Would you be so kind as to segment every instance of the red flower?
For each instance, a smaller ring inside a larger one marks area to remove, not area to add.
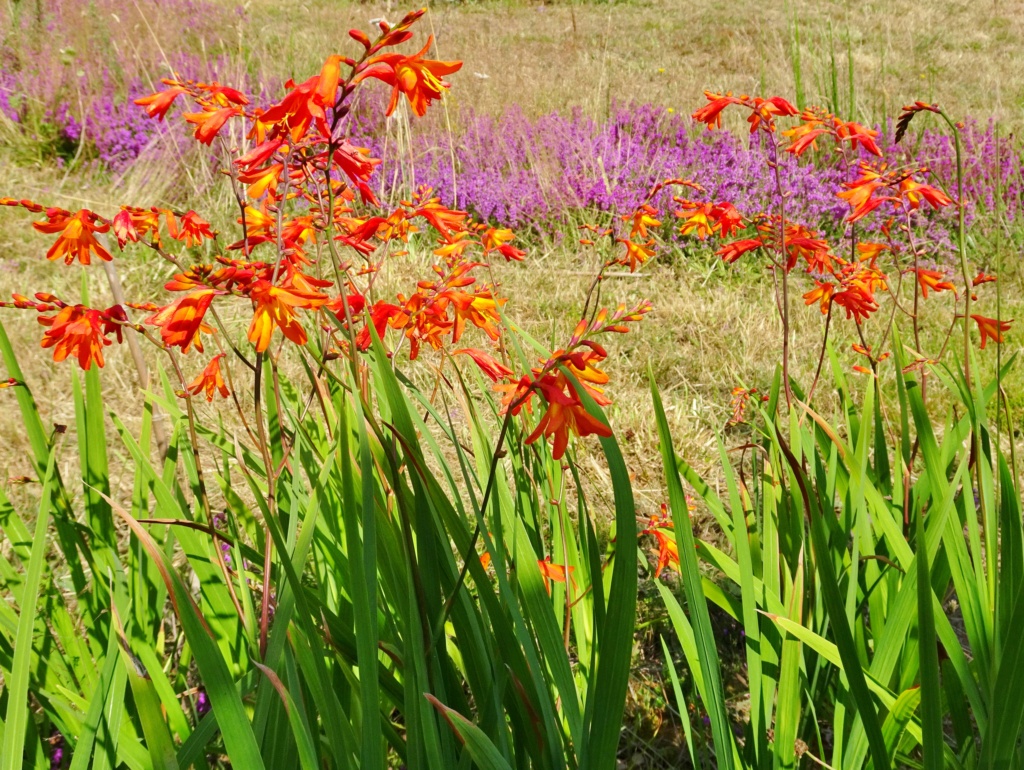
[[[45,333],[41,344],[43,348],[54,348],[53,358],[54,362],[60,362],[71,356],[76,357],[82,370],[89,370],[94,361],[100,367],[104,367],[103,347],[113,343],[103,335],[103,320],[100,312],[82,305],[63,307],[55,317],[40,316],[38,320],[42,325],[50,327]]]
[[[69,266],[76,258],[82,265],[89,265],[91,261],[91,253],[95,253],[101,260],[109,261],[113,258],[106,249],[95,238],[95,233],[106,233],[109,229],[109,224],[105,223],[97,224],[99,218],[93,212],[83,209],[72,215],[62,209],[47,209],[48,222],[33,222],[33,227],[38,231],[44,233],[62,233],[46,254],[48,260],[55,260],[62,257]]]
[[[727,244],[714,253],[719,256],[726,262],[731,263],[735,262],[743,255],[764,245],[763,240],[759,239],[744,239]]]
[[[218,354],[213,358],[200,375],[195,378],[188,386],[188,392],[195,396],[205,391],[208,402],[212,402],[215,392],[219,391],[222,397],[227,397],[230,393],[223,379],[220,368],[220,361],[225,354]]]
[[[211,230],[210,223],[204,220],[193,210],[190,210],[180,218],[180,226],[175,220],[173,216],[168,216],[169,231],[172,238],[183,241],[187,247],[199,246],[202,242],[203,238],[214,239],[217,235]]]
[[[147,96],[135,99],[134,104],[145,107],[145,110],[150,117],[154,117],[162,121],[170,107],[179,95],[186,93],[185,89],[179,86],[175,86],[164,91]]]
[[[513,372],[493,357],[481,350],[473,348],[453,350],[452,355],[464,354],[469,355],[485,375],[494,382],[513,376]]]
[[[424,55],[434,43],[432,34],[423,49],[413,56],[405,56],[398,54],[382,54],[368,61],[369,66],[357,77],[356,81],[372,76],[394,87],[386,113],[389,117],[394,111],[398,102],[399,94],[405,94],[415,114],[422,118],[431,102],[440,98],[443,90],[448,88],[449,84],[440,78],[457,71],[463,66],[461,61],[436,61],[423,59]]]
[[[236,107],[227,107],[212,111],[205,111],[197,113],[187,113],[182,116],[188,122],[196,125],[194,136],[200,142],[207,145],[211,144],[229,118],[241,114],[241,110]]]
[[[693,120],[706,124],[709,130],[721,127],[721,112],[728,106],[732,104],[741,104],[742,100],[729,93],[724,95],[705,90],[704,94],[708,101],[708,104],[694,112],[692,116]]]
[[[566,381],[563,374],[547,375],[535,384],[548,402],[548,407],[535,429],[525,441],[528,445],[544,435],[553,439],[552,458],[558,460],[563,456],[566,449],[570,432],[581,437],[593,434],[604,437],[609,437],[613,434],[610,428],[589,414],[582,404],[573,386]]]
[[[1001,344],[1004,340],[1003,333],[1010,329],[1012,321],[1001,321],[997,319],[990,318],[975,314],[971,314],[971,318],[977,323],[981,337],[981,342],[980,346],[984,351],[988,339],[993,340],[997,344]]]
[[[202,321],[214,297],[224,293],[206,287],[185,295],[169,305],[162,308],[145,320],[146,324],[159,327],[164,344],[170,347],[180,347],[183,352],[187,352],[190,346],[194,345],[199,352],[204,352],[200,333],[212,334],[214,330]]]

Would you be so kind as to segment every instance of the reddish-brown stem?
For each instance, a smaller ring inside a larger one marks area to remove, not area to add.
[[[783,274],[782,279],[782,312],[783,334],[783,376],[787,405],[791,408],[793,399],[789,375],[790,336],[788,284],[789,280],[788,257],[786,250],[786,216],[785,201],[786,195],[782,184],[779,157],[779,145],[774,131],[766,131],[769,137],[773,151],[770,161],[770,165],[773,170],[776,184],[776,190],[779,200],[779,251]]]
[[[808,392],[806,399],[806,403],[810,406],[818,382],[823,365],[823,362],[827,348],[832,314],[834,303],[830,302],[827,314],[823,339],[815,374]]]

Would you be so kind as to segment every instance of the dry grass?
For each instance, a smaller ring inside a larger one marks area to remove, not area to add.
[[[798,31],[801,80],[807,103],[827,103],[835,71],[841,110],[849,112],[849,54],[853,60],[855,119],[882,120],[915,99],[939,101],[954,114],[969,114],[1019,125],[1024,112],[1024,2],[1001,0],[987,2],[898,0],[838,1],[792,0],[788,3],[652,0],[648,2],[539,4],[503,3],[436,4],[430,17],[440,57],[465,61],[452,96],[453,105],[493,114],[516,104],[529,114],[578,107],[597,117],[614,101],[647,101],[688,112],[700,104],[704,88],[795,95],[794,42]],[[366,26],[373,17],[395,18],[406,8],[389,3],[339,4],[333,0],[307,0],[299,5],[252,0],[242,45],[257,66],[278,74],[302,75],[319,67],[326,55],[347,44],[346,29]]]

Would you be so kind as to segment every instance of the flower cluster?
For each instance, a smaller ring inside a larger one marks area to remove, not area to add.
[[[570,433],[580,436],[595,435],[606,437],[611,435],[611,429],[589,410],[583,396],[601,406],[611,404],[601,387],[609,381],[608,375],[597,366],[607,358],[607,350],[592,337],[609,332],[627,333],[629,323],[640,321],[652,308],[645,300],[632,308],[621,305],[612,313],[602,308],[590,319],[584,318],[577,325],[565,348],[556,351],[517,381],[497,384],[495,389],[504,393],[503,404],[507,414],[514,416],[524,409],[530,410],[533,395],[538,393],[548,406],[535,428],[525,441],[529,445],[544,435],[552,440],[552,457],[557,460],[564,455]]]
[[[426,59],[432,40],[411,56],[395,50],[413,37],[411,28],[426,11],[409,12],[396,26],[380,20],[375,40],[357,29],[349,34],[363,49],[358,58],[332,54],[317,74],[301,82],[287,81],[281,100],[259,107],[250,94],[219,82],[165,77],[163,90],[133,100],[154,121],[164,121],[176,104],[192,104],[181,116],[197,143],[231,156],[226,170],[237,205],[240,238],[224,239],[199,212],[123,205],[111,217],[86,209],[73,212],[14,198],[0,198],[0,205],[21,207],[41,217],[34,229],[56,237],[46,258],[84,265],[114,259],[112,240],[122,252],[138,243],[175,267],[164,287],[173,297],[166,303],[131,301],[104,309],[66,303],[51,294],[18,295],[2,306],[35,311],[44,327],[43,348],[52,348],[55,362],[74,357],[83,369],[104,365],[104,349],[123,340],[125,331],[139,334],[172,358],[183,398],[231,395],[230,360],[257,370],[262,356],[277,356],[274,339],[306,349],[322,364],[343,355],[363,367],[357,356],[380,341],[389,357],[407,343],[409,361],[418,358],[425,347],[444,356],[467,355],[505,394],[509,417],[519,415],[536,394],[548,407],[526,442],[550,436],[556,459],[564,455],[570,435],[610,435],[609,427],[587,410],[584,393],[601,405],[609,402],[600,389],[609,379],[597,366],[608,354],[592,337],[624,330],[648,311],[649,305],[598,311],[580,323],[568,345],[518,380],[510,367],[479,347],[457,348],[468,330],[475,330],[504,352],[502,308],[506,301],[493,279],[481,282],[475,274],[497,257],[509,262],[525,259],[512,230],[479,222],[465,211],[448,207],[426,186],[391,207],[383,206],[374,189],[380,159],[351,139],[346,119],[353,94],[366,83],[379,80],[391,89],[386,113],[392,113],[402,98],[421,117],[449,86],[442,78],[459,70],[461,63]],[[390,299],[377,297],[375,282],[387,260],[406,253],[412,236],[432,238],[432,275]],[[217,310],[230,301],[250,312],[246,339],[258,362],[254,365],[228,337]],[[212,339],[219,350],[189,382],[177,357],[194,350],[203,354]],[[231,136],[245,135],[246,147],[225,139],[232,124]],[[207,261],[192,262],[194,253],[208,254]]]

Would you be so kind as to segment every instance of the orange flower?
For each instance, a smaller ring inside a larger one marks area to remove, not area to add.
[[[661,529],[655,529],[651,533],[656,537],[659,547],[658,561],[655,574],[656,580],[666,567],[672,567],[678,572],[680,568],[678,546],[674,536],[670,536]]]
[[[255,312],[248,331],[248,338],[255,346],[258,353],[264,352],[269,346],[275,326],[280,328],[285,337],[298,345],[305,345],[308,336],[295,315],[296,308],[315,309],[326,303],[328,298],[322,294],[302,291],[272,285],[268,280],[260,279],[255,283],[250,291],[250,296],[256,304]]]
[[[855,181],[842,184],[848,189],[836,194],[841,198],[847,201],[851,208],[851,212],[847,217],[846,221],[852,223],[862,218],[887,200],[892,200],[892,198],[883,196],[875,197],[875,193],[884,186],[880,173],[867,164],[861,164],[861,176]]]
[[[168,227],[171,237],[184,242],[187,247],[199,246],[204,238],[215,239],[216,235],[210,228],[210,223],[204,220],[193,210],[189,210],[186,214],[180,217],[180,227],[172,215],[168,215]]]
[[[467,321],[483,331],[491,340],[497,340],[500,335],[500,331],[498,326],[501,322],[499,307],[505,303],[505,299],[494,297],[491,289],[479,289],[473,294],[458,292],[450,292],[446,293],[452,304],[455,316],[452,332],[452,341],[457,343],[462,334]]]
[[[659,227],[662,223],[656,217],[658,213],[656,209],[649,204],[643,204],[633,213],[622,216],[622,220],[627,222],[632,220],[632,225],[630,233],[630,238],[635,237],[638,233],[643,239],[648,239],[648,227]]]
[[[247,152],[233,161],[242,171],[250,171],[262,165],[271,158],[279,149],[286,153],[288,150],[288,146],[284,144],[284,138],[277,138],[257,145]]]
[[[680,229],[680,234],[684,235],[695,234],[699,240],[703,241],[714,232],[714,224],[711,217],[714,207],[712,203],[701,203],[680,199],[676,199],[683,207],[674,213],[678,217],[685,220]]]
[[[571,566],[567,567],[563,565],[552,564],[549,557],[543,560],[538,560],[538,565],[548,593],[550,594],[551,590],[551,582],[566,583],[567,578],[572,581],[573,587],[576,583],[572,577],[575,568]]]
[[[832,260],[836,258],[830,253],[828,244],[825,240],[818,238],[816,232],[798,224],[787,223],[785,235],[786,239],[786,250],[788,254],[787,270],[791,270],[801,258],[806,261],[808,271],[814,273],[833,273]]]
[[[619,260],[619,264],[628,265],[631,272],[635,272],[638,268],[642,264],[655,254],[654,249],[650,247],[654,244],[652,240],[646,244],[639,244],[630,240],[622,239],[616,241],[626,246],[626,254]]]
[[[972,280],[972,286],[976,287],[977,286],[986,283],[991,282],[995,282],[998,278],[994,275],[990,275],[983,272],[979,272],[977,276]]]
[[[212,334],[214,330],[202,321],[214,297],[224,293],[210,288],[201,288],[184,296],[167,306],[162,308],[145,320],[146,324],[159,327],[163,343],[169,347],[180,347],[183,352],[187,352],[190,346],[194,345],[199,352],[204,352],[200,333]]]
[[[803,295],[806,306],[819,302],[822,314],[827,314],[835,291],[835,285],[830,282],[821,282],[815,281],[816,288]]]
[[[360,192],[363,201],[377,205],[377,198],[370,189],[368,183],[376,166],[381,163],[381,159],[370,157],[370,149],[354,146],[346,138],[335,151],[333,158],[335,162]]]
[[[548,402],[547,410],[540,420],[536,428],[524,442],[528,444],[532,443],[543,435],[553,438],[553,460],[561,459],[567,447],[569,432],[581,437],[593,434],[607,438],[613,434],[610,428],[589,414],[583,406],[573,386],[566,382],[563,374],[557,375],[547,375],[535,384]],[[568,393],[564,392],[563,387],[568,387]]]
[[[226,107],[213,111],[205,111],[197,113],[187,113],[182,116],[188,122],[197,126],[194,135],[199,142],[210,146],[229,118],[241,114],[241,110],[236,107]]]
[[[431,198],[426,201],[413,212],[413,216],[422,216],[443,236],[448,237],[452,231],[463,231],[467,212],[449,209],[440,204],[440,198]],[[429,194],[429,189],[422,192],[422,198]]]
[[[992,339],[997,344],[1001,344],[1004,340],[1003,333],[1008,331],[1011,327],[1012,321],[1001,321],[997,319],[990,318],[975,314],[971,314],[971,318],[977,323],[981,337],[981,342],[980,346],[984,351],[988,339]]]
[[[858,242],[857,247],[860,261],[867,261],[874,262],[882,252],[891,250],[889,246],[883,243],[865,242]]]
[[[33,227],[38,231],[44,233],[62,233],[47,252],[47,259],[52,260],[62,257],[69,266],[76,258],[82,265],[90,265],[92,252],[103,260],[109,262],[112,258],[108,251],[96,240],[94,233],[106,233],[109,229],[108,223],[96,224],[99,218],[93,212],[83,209],[72,215],[62,209],[47,209],[47,222],[34,222]]]
[[[485,375],[494,382],[512,376],[513,372],[493,357],[481,350],[473,348],[465,348],[452,351],[452,356],[463,354],[469,355]]]
[[[847,319],[854,318],[858,324],[867,319],[879,307],[872,292],[864,285],[854,282],[847,286],[841,291],[833,295],[833,301],[845,309]]]
[[[179,86],[175,86],[167,90],[143,97],[134,100],[134,104],[145,107],[145,110],[149,117],[154,117],[161,121],[165,118],[166,113],[179,95],[186,93],[185,89]]]
[[[735,262],[743,255],[748,252],[764,246],[764,242],[760,238],[756,239],[744,239],[727,244],[714,253],[719,256],[726,262],[731,263]]]
[[[128,241],[137,242],[149,233],[153,233],[154,240],[159,244],[159,217],[157,211],[127,206],[122,206],[112,223],[114,233],[122,250]]]
[[[432,34],[423,49],[413,56],[405,56],[398,54],[383,54],[369,60],[369,66],[355,78],[356,82],[368,77],[374,77],[394,87],[386,113],[387,117],[392,114],[397,106],[399,94],[404,92],[415,115],[422,117],[431,102],[440,98],[443,90],[448,88],[449,84],[440,78],[457,71],[463,66],[461,61],[450,62],[427,60],[422,58],[433,44]]]
[[[665,517],[667,506],[663,502],[662,507],[662,515],[655,514],[650,517],[647,527],[640,533],[653,535],[657,539],[659,548],[658,559],[655,575],[656,580],[666,567],[672,567],[678,572],[680,568],[678,548],[673,531],[673,522]],[[687,505],[691,511],[694,507],[687,496]],[[756,391],[746,391],[742,389],[733,389],[739,390],[748,395]]]
[[[60,362],[71,356],[76,357],[82,370],[89,370],[94,360],[101,369],[104,365],[103,347],[113,343],[103,335],[103,320],[100,312],[79,304],[62,308],[57,315],[51,317],[39,316],[39,323],[48,327],[41,344],[43,348],[54,348],[53,358],[54,362]]]
[[[737,230],[743,227],[742,221],[742,217],[736,208],[730,203],[725,201],[721,201],[714,206],[711,213],[711,218],[715,224],[715,229],[718,233],[720,237],[729,237],[737,232]]]
[[[243,171],[238,174],[238,180],[242,183],[248,185],[247,194],[254,199],[258,199],[269,190],[276,190],[284,168],[283,163],[276,163],[264,168],[259,168],[249,171]]]
[[[782,132],[782,135],[790,139],[791,143],[785,150],[790,153],[799,156],[809,148],[817,149],[816,142],[817,137],[828,132],[816,118],[812,117],[801,124]]]
[[[223,379],[220,368],[220,361],[225,354],[217,354],[204,369],[188,386],[188,392],[195,396],[205,391],[208,402],[212,402],[215,391],[219,391],[222,397],[227,397],[230,393]]]
[[[784,98],[776,96],[766,99],[758,97],[754,99],[751,114],[748,118],[751,134],[755,133],[759,127],[763,127],[770,132],[775,132],[774,116],[778,115],[785,116],[794,116],[798,114],[796,108]]]
[[[732,104],[741,104],[742,100],[729,93],[724,95],[705,90],[704,94],[709,103],[692,114],[693,120],[706,124],[708,129],[721,128],[721,112],[728,106]]]
[[[382,338],[389,324],[393,325],[397,328],[402,328],[409,321],[409,316],[400,306],[384,302],[379,300],[372,308],[370,312],[370,322],[359,333],[356,338],[357,347],[361,350],[367,350],[373,342],[370,331],[371,325],[376,332],[377,336]]]
[[[260,114],[254,122],[252,135],[262,142],[268,128],[272,126],[278,126],[289,131],[292,141],[297,142],[306,134],[311,124],[315,121],[320,132],[326,139],[331,133],[327,125],[325,109],[335,105],[337,88],[340,81],[341,56],[331,55],[326,61],[320,73],[297,85],[291,79],[284,84],[290,90],[283,100]]]
[[[949,205],[953,202],[945,193],[933,186],[919,183],[909,177],[901,181],[899,189],[901,193],[907,200],[911,209],[918,209],[922,200],[926,201],[934,208],[941,208]]]
[[[484,254],[487,255],[496,250],[508,261],[521,261],[525,257],[526,252],[512,246],[510,242],[515,238],[513,230],[505,228],[501,229],[490,227],[484,231],[483,240]]]
[[[949,290],[956,293],[956,288],[954,284],[947,280],[943,280],[947,275],[943,272],[922,268],[917,268],[916,272],[918,280],[924,300],[928,298],[929,289],[937,293],[945,290]],[[915,272],[913,269],[907,272]]]

